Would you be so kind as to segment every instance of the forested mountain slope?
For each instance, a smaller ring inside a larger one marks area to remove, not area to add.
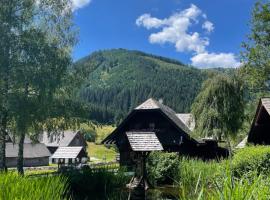
[[[76,62],[73,69],[83,83],[78,93],[79,97],[90,104],[102,112],[96,112],[98,121],[110,123],[117,122],[127,114],[133,108],[147,99],[151,97],[158,99],[162,99],[164,103],[179,112],[189,112],[191,104],[198,93],[202,83],[207,77],[209,72],[191,67],[185,65],[178,61],[162,57],[151,55],[141,52],[122,49],[109,50],[96,52]],[[218,73],[216,69],[214,73]]]

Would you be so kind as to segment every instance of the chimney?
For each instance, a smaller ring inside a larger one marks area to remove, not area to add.
[[[161,98],[157,101],[162,104],[163,104],[163,99]]]

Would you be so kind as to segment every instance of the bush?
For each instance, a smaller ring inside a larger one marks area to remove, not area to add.
[[[108,199],[108,195],[112,199],[111,195],[114,196],[118,193],[120,193],[122,188],[127,184],[130,178],[125,176],[122,170],[120,170],[116,173],[107,171],[102,169],[93,171],[93,170],[85,168],[83,171],[78,171],[76,170],[68,172],[65,174],[68,178],[70,186],[70,194],[73,198],[78,200],[91,199]],[[118,200],[119,198],[114,197]],[[116,192],[116,194],[113,193]]]
[[[97,133],[96,133],[95,129],[88,128],[85,128],[81,129],[81,132],[84,137],[86,141],[91,142],[95,142],[97,137]]]
[[[232,163],[232,169],[234,173],[234,175],[239,176],[243,175],[244,174],[256,172],[258,174],[262,174],[269,175],[270,173],[270,147],[266,146],[250,146],[252,147],[247,147],[237,151],[236,152],[233,158]]]
[[[147,160],[147,169],[150,182],[154,185],[159,184],[168,184],[172,183],[177,180],[178,180],[178,176],[179,156],[175,153],[170,153],[154,152],[152,153],[151,153]]]
[[[60,200],[68,198],[64,195],[67,189],[67,179],[59,176],[45,177],[37,177],[33,178],[27,177],[22,177],[14,173],[8,173],[6,174],[0,174],[0,200],[29,199],[34,199],[53,200],[51,199]]]

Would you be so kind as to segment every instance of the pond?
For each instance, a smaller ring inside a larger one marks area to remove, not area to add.
[[[131,196],[131,199],[135,199],[156,200],[175,200],[179,199],[178,196],[178,188],[177,188],[170,186],[165,186],[161,187],[158,187],[154,189],[150,189],[145,192],[145,198],[141,197],[142,198],[135,198],[133,194],[133,197],[131,191],[125,188],[117,190],[111,194],[108,194],[107,198],[105,199],[122,200],[128,200]],[[95,198],[94,196],[93,198]]]

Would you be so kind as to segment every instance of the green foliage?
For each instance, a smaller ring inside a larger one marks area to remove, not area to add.
[[[239,178],[235,178],[229,169],[228,169],[226,173],[217,180],[215,182],[215,186],[213,190],[204,191],[208,197],[207,199],[211,199],[213,200],[217,199],[232,200],[240,200],[244,199],[257,200],[265,200],[269,199],[270,193],[269,187],[270,185],[270,180],[268,177],[256,176],[256,175],[250,178],[251,177],[248,178],[243,175]]]
[[[235,136],[239,128],[242,126],[244,109],[243,89],[240,81],[238,81],[236,77],[230,78],[224,75],[218,75],[204,82],[201,91],[195,100],[192,106],[192,113],[194,114],[196,123],[195,132],[203,136],[213,136],[220,140],[222,137],[227,138],[230,136]]]
[[[9,173],[7,174],[0,174],[0,185],[1,191],[0,196],[0,200],[29,199],[37,199],[50,200],[54,199],[56,200],[69,199],[64,195],[67,189],[67,179],[62,177],[52,176],[54,177],[43,177],[35,178],[21,177],[14,173]]]
[[[105,170],[93,171],[90,169],[86,169],[81,172],[75,171],[67,172],[66,176],[67,176],[69,181],[70,187],[70,194],[72,198],[80,200],[89,199],[110,199],[109,196],[118,196],[117,191],[123,188],[128,182],[130,177],[125,176],[121,170],[116,173],[112,172],[109,172]]]
[[[269,91],[270,83],[269,85],[270,67],[270,30],[269,26],[270,20],[270,5],[269,1],[262,0],[258,0],[256,3],[252,13],[251,26],[251,32],[248,37],[248,41],[243,44],[244,48],[245,48],[245,52],[243,52],[243,58],[245,62],[245,65],[242,70],[245,77],[246,82],[252,92]]]
[[[269,187],[270,183],[268,167],[269,161],[267,157],[269,153],[269,148],[255,147],[247,147],[247,148],[236,152],[232,160],[226,160],[219,162],[216,161],[206,162],[198,160],[183,158],[179,164],[179,199],[188,199],[213,200],[220,199],[229,200],[252,199],[250,200],[262,199],[266,200],[269,199],[270,193]],[[248,155],[252,153],[252,157]],[[260,157],[257,160],[256,157]]]
[[[194,198],[199,195],[204,188],[213,188],[214,182],[216,179],[220,174],[221,170],[220,163],[213,161],[206,162],[201,160],[191,159],[187,158],[183,158],[180,160],[179,167],[179,182],[180,194],[179,194],[181,198],[185,199],[185,197],[189,196],[189,198]]]
[[[118,123],[129,111],[148,98],[152,97],[158,99],[162,98],[165,104],[180,112],[189,112],[191,104],[198,92],[201,84],[207,78],[207,73],[198,69],[186,66],[177,61],[161,57],[151,55],[136,51],[130,51],[122,49],[114,49],[116,50],[100,51],[95,53],[78,61],[71,71],[80,79],[83,84],[78,93],[82,100],[97,108],[95,113],[97,121],[106,122],[113,122]]]
[[[81,132],[84,137],[86,141],[91,142],[95,142],[97,137],[97,135],[96,131],[91,128],[81,128]]]
[[[168,153],[152,152],[148,158],[147,163],[147,168],[150,181],[154,184],[172,183],[178,179],[177,175],[178,173],[179,157],[180,156],[175,153]]]
[[[251,146],[241,149],[242,150],[237,150],[233,158],[232,165],[232,170],[234,171],[235,175],[241,176],[242,175],[247,174],[250,172],[255,172],[258,174],[262,174],[269,175],[270,173],[270,147],[268,146]]]

